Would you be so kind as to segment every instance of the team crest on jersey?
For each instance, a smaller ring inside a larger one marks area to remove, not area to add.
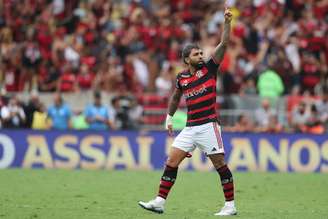
[[[182,80],[181,82],[182,86],[187,86],[188,84],[188,80]]]
[[[196,73],[196,76],[199,78],[203,76],[203,74],[202,70],[198,70]]]

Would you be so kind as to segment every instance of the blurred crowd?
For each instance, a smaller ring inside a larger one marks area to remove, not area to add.
[[[190,42],[198,42],[203,49],[205,55],[209,56],[219,41],[222,30],[223,16],[225,1],[220,0],[45,0],[0,0],[0,87],[7,92],[26,91],[51,92],[82,92],[86,90],[98,90],[111,94],[121,90],[127,90],[136,100],[146,92],[151,92],[161,96],[169,95],[173,87],[176,74],[184,68],[180,58],[180,52],[184,45]],[[220,66],[220,74],[218,88],[222,95],[258,95],[264,98],[275,98],[288,95],[291,99],[288,103],[288,122],[291,123],[304,102],[306,115],[300,116],[303,124],[321,110],[322,106],[328,107],[325,95],[328,91],[328,2],[324,0],[227,0],[227,6],[231,7],[233,15],[231,41],[223,61]],[[269,116],[264,120],[270,124],[276,119]],[[244,115],[240,115],[240,123],[245,120]],[[320,121],[328,122],[323,115]],[[298,130],[306,129],[292,125]]]
[[[21,101],[17,95],[7,96],[9,95],[0,95],[0,128],[14,129],[29,128],[43,130],[49,129],[64,130],[70,129],[81,130],[89,129],[94,130],[139,130],[148,126],[143,125],[151,125],[151,122],[147,122],[145,111],[145,106],[138,104],[138,100],[126,90],[122,90],[111,98],[110,103],[103,101],[101,92],[97,91],[93,92],[93,102],[86,105],[83,110],[77,110],[72,108],[72,103],[66,102],[60,93],[54,93],[52,103],[47,108],[40,99],[38,93],[32,92],[28,101]],[[239,132],[263,132],[267,133],[294,132],[317,134],[322,134],[328,131],[328,93],[324,93],[323,98],[315,98],[309,94],[306,96],[289,96],[286,100],[287,109],[280,116],[276,106],[275,108],[269,99],[263,99],[259,107],[254,110],[247,113],[241,113],[237,118],[235,124],[223,124],[224,131]],[[174,128],[180,130],[185,126],[187,115],[183,110],[179,110],[174,117]],[[154,114],[159,128],[163,129],[163,120],[165,116],[165,105],[163,115]]]
[[[7,91],[17,91],[28,90],[72,92],[88,89],[99,89],[111,92],[125,86],[133,92],[151,91],[166,94],[171,91],[173,78],[183,67],[180,60],[180,52],[185,43],[196,42],[202,46],[206,55],[210,55],[220,38],[223,19],[224,4],[223,0],[101,0],[2,0],[0,4],[0,42],[2,84]],[[259,94],[263,96],[279,96],[290,93],[294,86],[301,87],[300,92],[308,91],[312,94],[321,94],[327,86],[327,61],[328,57],[327,42],[327,16],[328,2],[323,0],[228,0],[227,3],[234,15],[231,42],[221,67],[222,93]]]
[[[316,134],[322,134],[328,131],[328,92],[321,98],[314,98],[309,95],[304,97],[296,96],[289,96],[287,100],[286,100],[288,108],[282,113],[284,118],[279,119],[278,111],[272,105],[268,99],[263,99],[260,107],[256,109],[254,113],[250,114],[242,114],[238,116],[236,123],[232,126],[225,127],[225,131],[242,132],[263,132],[270,133],[291,132],[295,133],[296,132]]]
[[[9,95],[1,95],[0,102],[0,128],[13,129],[20,129],[24,128],[42,130],[52,129],[59,130],[65,130],[69,129],[82,130],[88,129],[93,130],[131,130],[140,128],[141,121],[143,110],[134,97],[123,91],[119,94],[112,97],[110,103],[104,103],[101,92],[95,91],[93,95],[93,102],[91,102],[82,110],[72,109],[72,106],[64,100],[62,94],[58,93],[54,93],[52,103],[47,108],[41,100],[39,96],[36,92],[32,92],[28,101],[21,101],[17,95],[7,96]]]

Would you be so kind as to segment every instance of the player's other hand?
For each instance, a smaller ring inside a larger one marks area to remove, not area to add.
[[[225,10],[224,14],[225,22],[226,23],[230,23],[232,19],[232,13],[229,7],[226,7]]]
[[[165,123],[165,129],[168,130],[169,135],[172,136],[173,134],[173,127],[172,116],[168,115],[167,115]]]

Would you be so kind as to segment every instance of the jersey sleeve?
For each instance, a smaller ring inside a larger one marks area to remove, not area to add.
[[[220,64],[219,64],[215,61],[213,57],[209,57],[211,58],[206,62],[206,65],[208,69],[211,74],[216,75],[218,71]]]
[[[182,88],[180,84],[180,74],[178,74],[176,78],[176,80],[175,87],[180,90],[182,90]]]

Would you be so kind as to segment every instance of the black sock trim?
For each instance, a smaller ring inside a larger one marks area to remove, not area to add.
[[[167,186],[160,185],[160,189],[161,188],[169,190],[171,189],[171,187],[167,187]]]
[[[220,167],[221,168],[216,169],[219,174],[226,171],[228,168],[228,167],[226,164]]]
[[[168,165],[166,165],[165,168],[165,170],[177,170],[179,168],[177,167],[172,167]]]

